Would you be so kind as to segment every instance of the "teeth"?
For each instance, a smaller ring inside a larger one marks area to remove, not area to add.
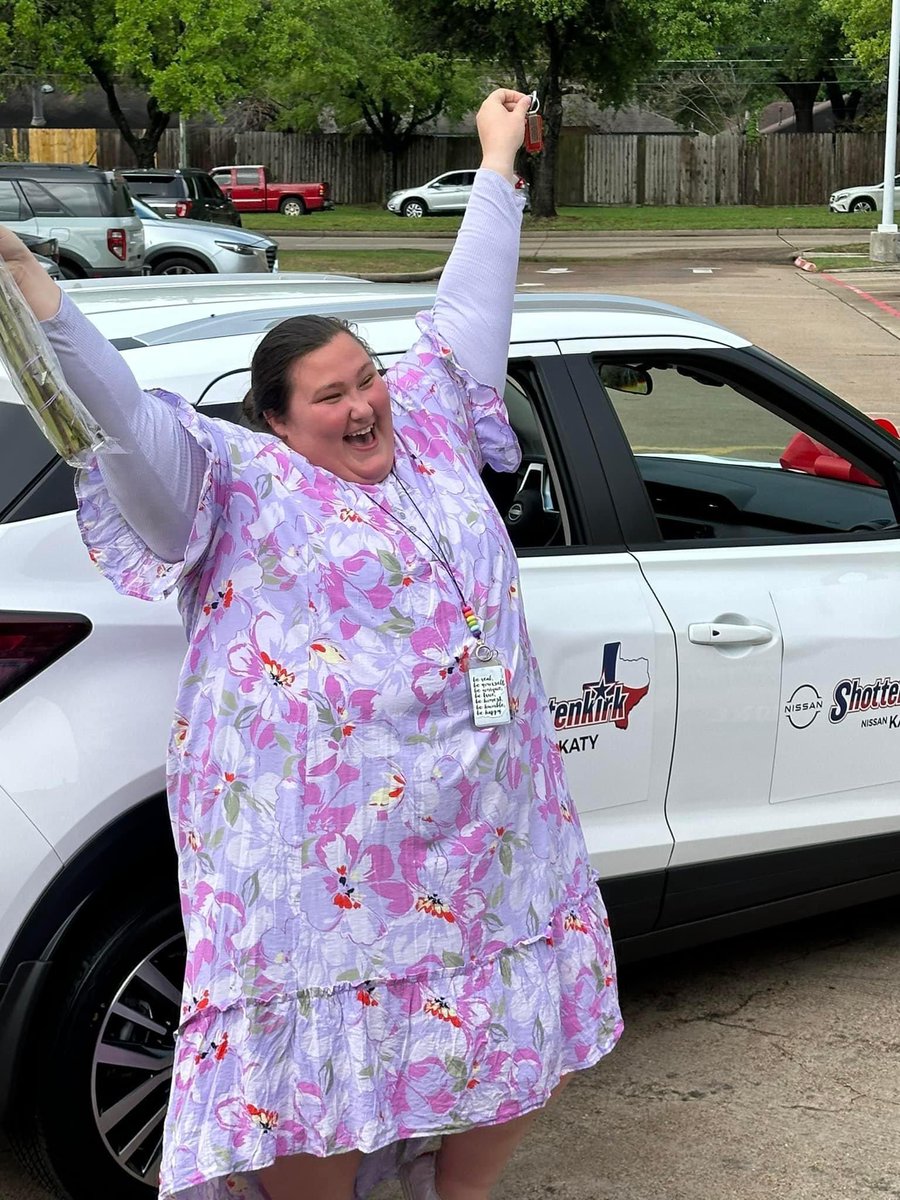
[[[348,435],[347,434],[348,438],[363,438],[368,436],[374,429],[374,425],[371,425],[365,429],[353,434]]]

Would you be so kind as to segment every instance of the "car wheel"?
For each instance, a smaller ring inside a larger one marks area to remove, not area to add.
[[[408,218],[418,219],[424,217],[427,212],[427,207],[423,201],[418,199],[409,199],[404,202],[401,207],[401,215]]]
[[[876,211],[876,205],[873,199],[866,197],[860,197],[851,202],[849,209],[850,212],[872,212]]]
[[[64,279],[72,280],[86,278],[87,276],[85,272],[70,261],[61,259],[59,262],[59,268]]]
[[[305,214],[306,208],[304,201],[300,198],[296,197],[289,197],[282,200],[279,207],[279,211],[286,216],[297,217]]]
[[[93,922],[91,937],[54,966],[49,997],[36,1021],[37,1033],[29,1049],[32,1066],[25,1097],[17,1095],[16,1119],[9,1133],[20,1159],[45,1188],[76,1200],[95,1200],[99,1196],[113,1196],[118,1200],[155,1200],[164,1120],[172,1078],[175,1032],[179,1023],[185,952],[179,905],[169,896],[149,896],[138,887],[128,897],[121,891],[111,898],[109,922]]]
[[[158,260],[152,264],[150,272],[153,275],[192,275],[210,273],[208,267],[199,260],[186,256],[169,256]]]

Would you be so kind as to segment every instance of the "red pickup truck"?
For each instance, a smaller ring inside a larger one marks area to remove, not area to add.
[[[329,183],[277,183],[270,180],[264,165],[250,166],[223,166],[214,168],[210,173],[222,191],[231,198],[234,207],[243,212],[279,212],[293,216],[334,207]]]

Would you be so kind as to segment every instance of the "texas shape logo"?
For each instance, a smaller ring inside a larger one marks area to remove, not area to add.
[[[621,642],[611,642],[604,646],[599,680],[582,684],[582,695],[569,699],[550,698],[549,705],[555,730],[562,731],[593,725],[612,723],[619,729],[627,729],[631,712],[648,693],[650,685],[649,664],[646,658],[627,659],[620,656]]]

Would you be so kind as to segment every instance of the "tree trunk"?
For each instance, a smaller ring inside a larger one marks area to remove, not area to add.
[[[796,83],[782,79],[777,85],[783,92],[790,102],[794,111],[795,121],[795,131],[799,133],[810,133],[814,132],[813,110],[821,85],[820,80]]]
[[[564,51],[559,33],[551,23],[546,28],[549,49],[548,64],[541,101],[541,111],[543,118],[543,151],[532,158],[532,180],[530,198],[532,216],[538,218],[552,218],[556,216],[556,175],[558,148],[562,125],[562,76]]]
[[[155,99],[151,96],[147,100],[148,123],[143,135],[137,135],[126,118],[119,104],[114,81],[101,61],[86,59],[87,64],[105,93],[109,112],[123,138],[134,154],[137,167],[154,167],[159,142],[168,125],[171,113],[160,109]]]

